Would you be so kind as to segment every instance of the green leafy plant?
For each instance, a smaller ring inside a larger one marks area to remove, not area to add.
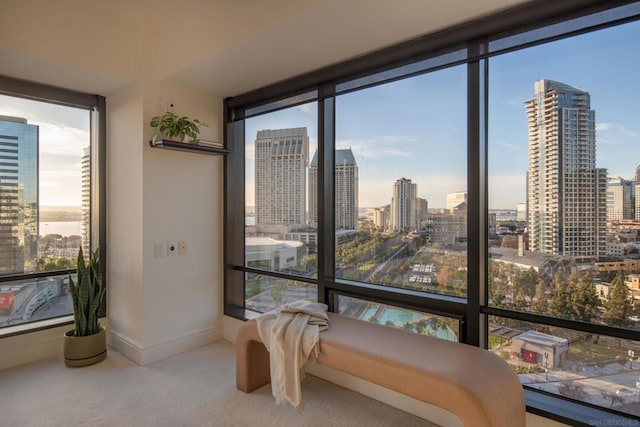
[[[75,322],[75,331],[74,336],[86,336],[95,334],[100,331],[100,326],[98,320],[100,307],[105,294],[105,288],[103,284],[100,263],[100,259],[99,248],[94,252],[89,254],[89,261],[85,263],[81,247],[80,248],[77,261],[77,283],[69,274],[69,289],[72,296]]]
[[[150,126],[159,130],[162,136],[171,139],[176,139],[180,141],[184,140],[185,136],[188,136],[193,139],[197,138],[200,132],[200,126],[207,126],[206,124],[201,122],[197,119],[191,119],[186,116],[179,116],[171,112],[167,112],[160,116],[156,116],[151,119]]]

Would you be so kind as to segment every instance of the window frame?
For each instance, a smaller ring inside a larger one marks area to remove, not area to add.
[[[251,270],[243,264],[244,218],[244,123],[248,111],[272,112],[259,106],[272,103],[280,109],[296,105],[297,96],[316,90],[318,106],[318,179],[318,205],[323,207],[318,213],[318,280],[284,275],[293,279],[318,284],[318,301],[328,304],[330,311],[335,310],[337,295],[346,295],[427,312],[449,315],[460,319],[460,341],[485,348],[488,344],[488,316],[497,316],[636,340],[640,339],[637,331],[497,308],[488,305],[488,113],[488,73],[489,57],[622,24],[640,19],[640,3],[636,0],[605,2],[594,0],[570,0],[559,2],[552,0],[535,0],[487,17],[465,23],[332,66],[286,80],[224,101],[225,142],[231,151],[225,162],[225,242],[224,261],[225,315],[241,319],[253,317],[244,311],[243,275],[247,271],[276,276],[282,274]],[[335,149],[335,95],[462,64],[467,64],[467,145],[468,235],[479,239],[468,239],[467,253],[468,277],[466,299],[353,282],[333,277],[334,266],[333,199],[333,165]],[[535,390],[525,387],[529,411],[562,422],[577,425],[594,419],[629,420],[628,414],[548,394],[540,398]],[[467,57],[462,60],[452,54],[450,62],[439,59],[462,49],[467,49]],[[615,8],[629,6],[633,15],[625,15]],[[421,61],[430,65],[418,70],[411,66]],[[404,74],[395,72],[405,65],[409,71]],[[357,86],[345,84],[359,79]],[[389,72],[389,80],[379,76]],[[339,93],[338,86],[348,88]],[[574,408],[585,408],[584,413]]]
[[[100,260],[104,285],[107,286],[106,202],[106,100],[104,96],[94,95],[55,86],[0,75],[0,94],[13,97],[26,99],[82,109],[90,112],[90,139],[91,161],[90,165],[91,187],[90,224],[91,248],[100,247]],[[13,336],[39,331],[73,323],[73,319],[69,319],[69,315],[57,317],[10,326],[0,329],[0,339]],[[76,269],[67,269],[23,274],[13,274],[0,277],[2,283],[20,280],[64,275],[74,273]],[[100,307],[99,316],[102,318],[106,316],[106,298]]]

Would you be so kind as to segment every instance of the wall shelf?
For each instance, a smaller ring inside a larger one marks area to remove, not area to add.
[[[188,143],[174,141],[162,139],[154,141],[150,141],[149,143],[151,147],[158,148],[187,152],[198,153],[213,155],[226,155],[230,153],[228,149]]]

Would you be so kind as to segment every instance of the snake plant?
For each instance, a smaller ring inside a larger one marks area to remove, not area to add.
[[[100,259],[99,248],[94,252],[89,254],[89,261],[85,263],[81,247],[80,248],[77,261],[77,283],[69,274],[69,288],[72,296],[75,322],[75,331],[74,336],[86,336],[95,334],[100,331],[100,326],[98,320],[100,307],[105,293],[100,265]]]

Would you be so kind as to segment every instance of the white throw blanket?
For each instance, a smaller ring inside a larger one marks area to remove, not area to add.
[[[259,336],[269,351],[272,392],[278,405],[287,399],[299,412],[302,410],[301,381],[304,377],[303,369],[317,359],[319,352],[319,332],[328,329],[327,305],[302,300],[287,304],[266,313],[256,319]]]

